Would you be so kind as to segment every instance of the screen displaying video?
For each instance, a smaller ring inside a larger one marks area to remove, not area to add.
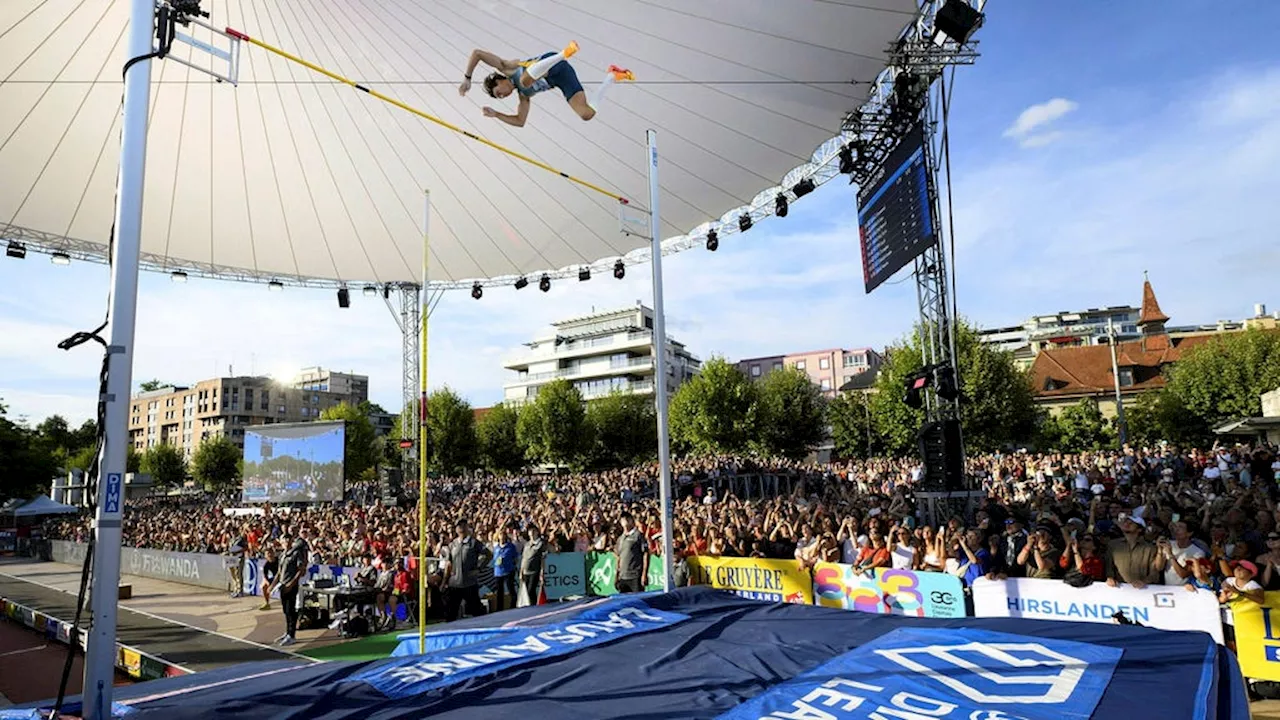
[[[343,486],[345,426],[343,422],[323,422],[256,426],[245,430],[242,502],[301,503],[337,501],[343,499]]]

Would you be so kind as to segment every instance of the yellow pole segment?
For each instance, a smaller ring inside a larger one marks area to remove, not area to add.
[[[424,203],[425,207],[422,266],[422,282],[420,294],[420,344],[421,348],[420,367],[420,397],[419,406],[420,424],[418,442],[419,488],[419,569],[418,588],[419,596],[418,611],[419,640],[418,649],[420,654],[425,650],[426,603],[426,564],[428,482],[427,477],[427,442],[428,342],[429,292],[428,274],[429,266],[429,235],[430,201],[429,191],[424,191]]]
[[[630,204],[626,198],[592,183],[570,175],[547,164],[482,137],[437,117],[422,111],[299,57],[230,28],[226,28],[226,33],[328,77],[334,80],[362,91],[378,99],[479,142],[592,190],[614,199],[623,204]]]

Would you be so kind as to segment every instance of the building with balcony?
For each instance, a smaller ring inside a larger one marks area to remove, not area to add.
[[[369,376],[347,373],[337,372],[318,367],[304,368],[293,380],[293,386],[303,390],[330,392],[348,397],[351,404],[356,405],[369,399]]]
[[[554,323],[550,331],[525,344],[525,350],[503,365],[516,375],[504,386],[504,402],[516,405],[533,400],[541,387],[556,379],[565,379],[575,386],[587,400],[600,398],[612,393],[649,394],[654,392],[655,375],[652,309],[638,303],[632,307],[587,315]],[[667,389],[672,392],[696,373],[701,361],[681,343],[667,336]]]
[[[751,380],[759,380],[771,372],[787,367],[794,367],[805,372],[827,397],[833,397],[847,384],[853,381],[855,377],[870,372],[872,378],[883,362],[883,356],[869,348],[850,349],[831,349],[746,359],[737,363],[738,369]]]
[[[140,452],[160,444],[168,444],[180,448],[189,460],[203,440],[216,436],[225,436],[238,446],[243,446],[245,428],[255,425],[317,421],[324,410],[344,402],[355,405],[367,398],[368,384],[366,376],[342,375],[354,382],[338,385],[351,394],[303,387],[303,381],[286,383],[264,376],[226,377],[200,381],[189,387],[172,386],[135,394],[130,405],[129,434],[131,445]]]

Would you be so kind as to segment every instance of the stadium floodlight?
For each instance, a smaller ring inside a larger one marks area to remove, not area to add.
[[[377,294],[377,288],[373,285],[367,285],[363,287],[363,295],[367,297],[375,297]]]
[[[551,287],[551,281],[548,275],[544,274],[541,278],[539,282],[539,289],[543,292],[548,292]]]
[[[951,39],[962,45],[968,42],[974,32],[981,26],[983,19],[982,13],[963,0],[949,0],[937,11],[934,21],[935,28],[932,40],[936,45],[941,46],[947,39]]]
[[[529,282],[527,278],[522,276],[515,281],[514,285],[515,289],[520,290],[527,286]]]
[[[706,237],[706,247],[708,251],[715,252],[718,248],[718,233],[714,230],[710,230]]]
[[[583,267],[585,268],[580,269],[578,276],[579,281],[586,281],[590,280],[591,276],[591,272],[589,268]]]
[[[339,307],[345,309],[350,307],[350,298],[348,289],[344,286],[339,288],[337,292],[337,300]]]
[[[775,199],[775,216],[782,218],[786,217],[789,211],[787,196],[783,193],[779,193]]]
[[[814,181],[810,178],[804,178],[793,186],[792,191],[797,199],[810,193],[816,188]]]
[[[26,255],[26,248],[23,244],[16,241],[10,241],[6,248],[6,256],[17,259],[23,259]]]
[[[171,281],[175,283],[186,283],[188,279],[188,275],[185,271],[179,270],[171,272]]]
[[[926,370],[914,374],[908,377],[906,381],[906,391],[903,398],[903,402],[910,407],[916,409],[921,409],[924,403],[923,390],[930,385],[931,376],[929,372]]]
[[[473,286],[471,290],[471,295],[474,299],[478,300],[482,298],[483,294],[483,289],[480,283],[476,282]]]
[[[272,292],[279,292],[283,290],[284,286],[280,281],[276,280],[271,280],[268,284],[268,290]]]
[[[740,216],[738,224],[739,226],[740,232],[747,232],[753,225],[753,221],[751,217],[748,213],[745,213]]]
[[[613,270],[613,274],[615,278],[620,280],[625,277],[626,270],[624,262],[622,260],[618,260],[615,264]]]
[[[64,266],[69,265],[71,261],[70,255],[64,252],[59,251],[53,253],[51,256],[51,260],[52,264]]]

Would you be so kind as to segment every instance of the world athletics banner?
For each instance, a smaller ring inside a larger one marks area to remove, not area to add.
[[[695,556],[688,559],[694,584],[707,585],[717,589],[729,590],[740,596],[765,601],[801,604],[813,604],[813,586],[809,573],[795,560],[786,560]]]
[[[1115,613],[1122,613],[1129,619],[1143,625],[1165,630],[1204,631],[1220,644],[1224,641],[1217,595],[1207,591],[1189,592],[1182,586],[1151,585],[1139,590],[1127,584],[1112,588],[1101,581],[1082,588],[1075,588],[1060,580],[1011,578],[1003,581],[979,579],[972,586],[975,615],[979,617],[1008,617],[1115,624]]]
[[[892,569],[876,569],[873,574],[861,574],[849,565],[830,563],[818,563],[814,570],[813,581],[815,598],[818,605],[863,612],[938,618],[956,618],[965,616],[965,604],[961,581],[952,574]]]

